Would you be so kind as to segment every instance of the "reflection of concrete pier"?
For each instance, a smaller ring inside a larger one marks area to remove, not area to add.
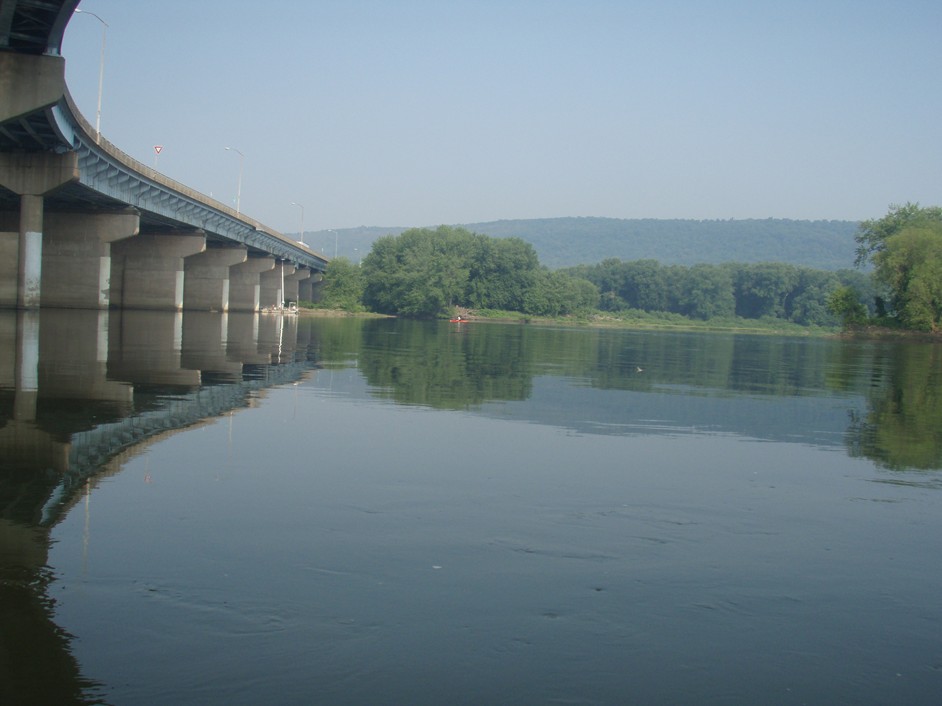
[[[119,451],[161,432],[177,429],[244,405],[252,390],[298,379],[312,364],[307,355],[309,333],[298,349],[298,317],[272,314],[191,312],[44,310],[0,313],[0,517],[32,524],[53,525],[61,508],[90,475]]]

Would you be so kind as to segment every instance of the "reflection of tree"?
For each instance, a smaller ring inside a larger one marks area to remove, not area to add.
[[[942,347],[931,344],[906,344],[893,349],[895,355],[887,361],[887,374],[881,378],[875,364],[874,379],[880,382],[871,392],[870,409],[864,418],[853,418],[848,434],[848,445],[851,455],[866,457],[889,469],[942,469]]]
[[[384,390],[396,401],[409,404],[424,404],[436,407],[463,409],[491,400],[523,400],[529,396],[531,388],[529,356],[521,327],[480,325],[454,326],[443,336],[442,323],[432,322],[382,320],[365,322],[363,329],[363,344],[360,355],[360,368],[370,385]]]

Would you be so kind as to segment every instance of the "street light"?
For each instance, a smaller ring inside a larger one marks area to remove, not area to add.
[[[303,205],[295,202],[291,202],[291,204],[300,207],[300,228],[298,242],[304,244],[303,238],[304,232],[304,209]]]
[[[106,37],[106,31],[109,25],[99,16],[95,13],[75,8],[74,13],[80,13],[92,16],[98,20],[102,25],[102,38],[100,56],[99,78],[98,91],[98,98],[96,118],[96,142],[100,142],[100,132],[101,112],[103,81],[104,59],[105,55]]]
[[[231,150],[238,154],[240,159],[239,164],[239,173],[236,204],[237,208],[237,215],[241,215],[240,206],[242,182],[244,155],[240,150],[228,146],[224,148],[228,151]]]
[[[338,235],[336,231],[332,229],[328,229],[328,232],[334,232],[335,236],[335,244],[334,259],[338,258],[337,257],[338,247]]]

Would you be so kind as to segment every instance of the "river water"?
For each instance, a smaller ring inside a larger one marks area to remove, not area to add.
[[[933,344],[523,326],[239,315],[69,312],[0,314],[0,703],[7,704],[820,704],[937,704],[942,693],[942,349]]]

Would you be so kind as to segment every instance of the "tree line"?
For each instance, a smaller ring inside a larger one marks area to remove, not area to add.
[[[783,320],[803,325],[855,325],[877,323],[930,331],[942,329],[942,209],[908,204],[891,207],[886,217],[860,223],[856,236],[858,268],[832,271],[778,262],[666,265],[651,259],[624,261],[612,257],[594,265],[582,265],[553,271],[541,265],[533,245],[519,238],[487,236],[458,227],[420,228],[377,239],[360,267],[338,257],[329,264],[321,294],[322,307],[364,310],[415,318],[447,317],[460,309],[512,311],[532,316],[555,317],[596,311],[665,313],[701,320],[728,318]],[[872,264],[872,273],[859,269]]]
[[[779,319],[805,325],[835,325],[839,321],[827,305],[832,292],[843,286],[849,286],[860,292],[861,302],[867,297],[868,276],[854,270],[828,271],[780,263],[732,263],[664,266],[653,260],[623,261],[609,259],[595,265],[584,265],[565,271],[575,276],[585,277],[600,289],[599,309],[610,311],[635,310],[674,313],[695,319],[706,320],[714,318]]]

